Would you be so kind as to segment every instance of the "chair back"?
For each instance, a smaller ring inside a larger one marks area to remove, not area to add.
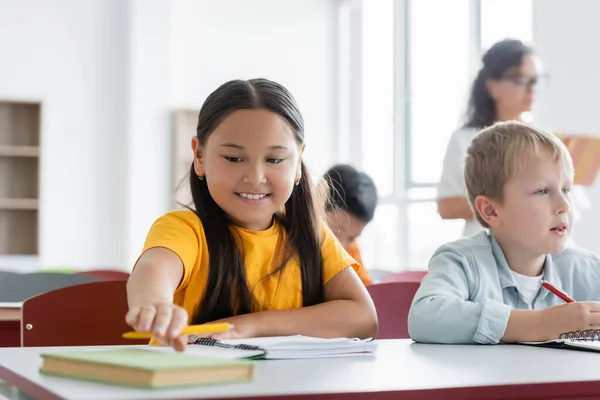
[[[99,280],[107,281],[112,280],[128,280],[130,273],[124,271],[103,269],[101,270],[96,270],[82,271],[77,274],[89,276],[96,278]]]
[[[371,296],[376,308],[379,325],[379,330],[378,339],[400,339],[409,338],[407,322],[409,310],[416,292],[420,286],[420,282],[390,282],[386,283],[380,283],[367,286],[367,289]]]
[[[396,273],[389,273],[382,277],[381,281],[382,283],[389,282],[418,282],[420,283],[427,273],[427,271],[404,271]]]
[[[128,310],[126,291],[126,281],[101,281],[66,287],[38,295],[28,299],[23,303],[21,324],[22,346],[26,347],[37,346],[86,346],[148,344],[148,340],[131,340],[122,338],[122,334],[132,329],[125,323],[125,316]]]

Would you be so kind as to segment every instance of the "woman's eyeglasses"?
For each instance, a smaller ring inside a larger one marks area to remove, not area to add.
[[[545,75],[528,76],[516,75],[508,75],[510,76],[503,77],[502,80],[506,80],[512,82],[518,88],[522,90],[531,89],[537,89],[546,84],[549,78]]]

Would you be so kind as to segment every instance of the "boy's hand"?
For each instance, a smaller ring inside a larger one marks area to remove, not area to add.
[[[183,308],[173,304],[144,304],[130,309],[125,317],[126,321],[134,330],[144,332],[152,332],[153,336],[162,343],[173,347],[178,351],[183,351],[188,340],[186,335],[180,335],[181,330],[188,325],[188,312]]]
[[[558,338],[561,333],[590,329],[600,329],[600,302],[573,302],[550,307],[541,311],[541,316],[542,332],[548,336],[545,340],[553,340]]]

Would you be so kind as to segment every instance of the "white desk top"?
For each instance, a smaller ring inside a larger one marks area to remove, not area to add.
[[[0,302],[0,308],[5,309],[21,309],[23,304],[23,302]]]
[[[560,382],[599,381],[591,386],[600,388],[600,353],[538,348],[516,345],[485,346],[481,345],[461,346],[416,344],[409,340],[381,340],[376,356],[362,357],[296,360],[270,360],[257,362],[254,382],[167,390],[143,390],[41,375],[38,371],[41,364],[40,352],[59,349],[70,350],[74,348],[0,348],[0,364],[66,399],[141,399],[174,398],[183,399],[302,394],[395,391]]]

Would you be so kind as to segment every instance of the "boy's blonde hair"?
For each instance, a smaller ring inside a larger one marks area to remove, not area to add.
[[[495,200],[502,201],[504,188],[507,182],[514,177],[523,166],[534,157],[539,157],[542,150],[568,173],[573,174],[573,167],[572,160],[567,148],[561,140],[553,135],[521,122],[512,121],[508,122],[499,122],[481,131],[475,138],[468,149],[464,169],[464,174],[469,202],[479,223],[485,227],[489,227],[475,209],[474,204],[477,196],[482,195]]]

